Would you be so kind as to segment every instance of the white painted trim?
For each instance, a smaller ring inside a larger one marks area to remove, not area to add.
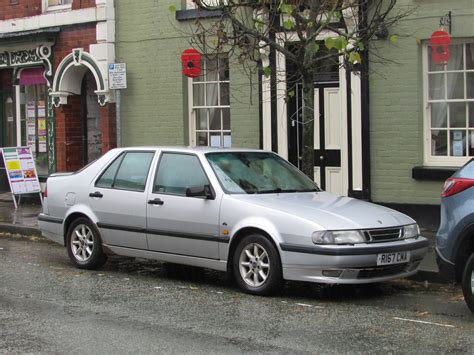
[[[15,85],[15,96],[16,124],[16,138],[17,146],[21,146],[21,105],[20,98],[21,94],[19,85]]]
[[[29,17],[12,19],[8,20],[0,21],[0,33],[7,33],[31,30],[36,30],[42,28],[61,26],[92,22],[103,21],[107,21],[107,13],[100,8],[94,7],[69,11],[53,12],[48,12],[40,15]]]
[[[188,113],[187,118],[188,116],[189,141],[189,145],[192,146],[196,146],[195,133],[195,111],[193,108],[193,81],[192,77],[187,79],[188,93]]]
[[[287,104],[285,98],[287,89],[286,80],[286,67],[285,56],[281,53],[277,51],[276,58],[276,64],[277,72],[276,76],[277,84],[276,92],[277,100],[277,126],[278,154],[282,156],[283,158],[288,159],[288,132],[287,121],[288,123],[287,114]]]
[[[355,191],[363,191],[363,178],[362,145],[362,118],[361,95],[361,81],[360,76],[351,73],[351,119],[352,141],[352,189]]]
[[[262,127],[263,149],[271,151],[272,149],[271,124],[271,80],[263,75],[262,76],[262,103],[261,101],[262,109]]]

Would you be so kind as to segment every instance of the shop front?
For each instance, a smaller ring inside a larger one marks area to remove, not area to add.
[[[55,169],[54,128],[54,120],[51,100],[49,93],[52,83],[51,48],[54,44],[56,32],[51,30],[46,33],[26,34],[11,38],[0,38],[0,147],[19,146],[28,146],[32,151],[40,177],[45,177]]]

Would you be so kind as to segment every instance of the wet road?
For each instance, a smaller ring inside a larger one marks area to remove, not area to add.
[[[407,281],[399,281],[378,285],[351,287],[331,287],[300,283],[287,283],[279,295],[269,298],[251,296],[240,293],[221,273],[205,270],[171,266],[151,261],[113,258],[102,271],[81,271],[70,265],[65,248],[41,239],[0,235],[0,353],[44,352],[50,353],[212,353],[269,352],[283,353],[298,352],[320,353],[325,352],[443,352],[472,353],[474,349],[474,318],[464,304],[460,290],[454,287]]]

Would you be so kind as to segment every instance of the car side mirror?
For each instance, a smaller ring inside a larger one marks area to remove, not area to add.
[[[186,188],[186,196],[189,197],[195,197],[209,199],[214,199],[214,195],[210,187],[210,185],[204,185],[202,186],[194,186]]]

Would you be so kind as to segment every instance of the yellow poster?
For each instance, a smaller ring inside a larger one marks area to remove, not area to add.
[[[38,119],[38,136],[46,136],[46,121],[47,120],[39,118],[41,119]]]
[[[20,162],[15,160],[13,161],[7,161],[7,170],[11,171],[16,170],[21,170]]]

